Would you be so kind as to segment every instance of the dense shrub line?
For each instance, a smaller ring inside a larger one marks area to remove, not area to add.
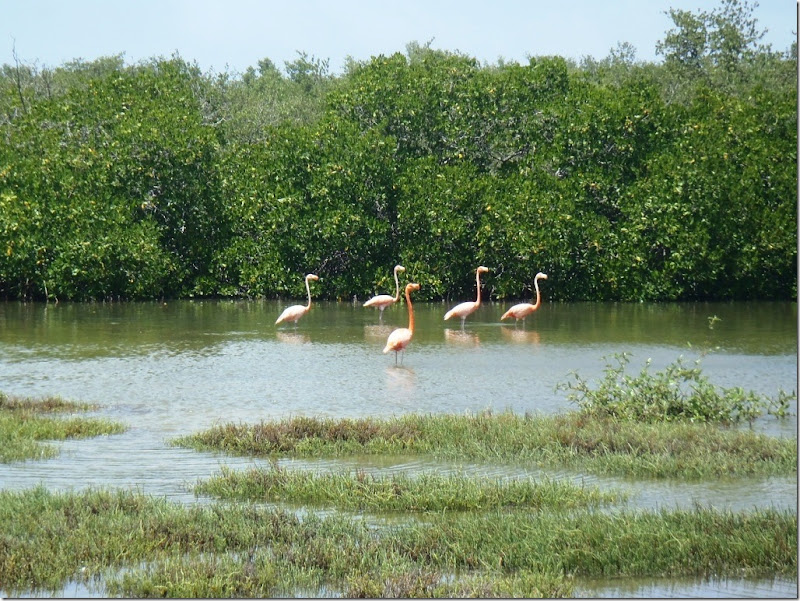
[[[482,65],[469,56],[410,44],[406,52],[351,63],[341,75],[329,75],[326,62],[302,55],[282,73],[267,59],[243,74],[205,74],[178,56],[125,66],[119,56],[42,70],[28,65],[3,65],[0,81],[0,298],[87,299],[211,296],[302,296],[302,274],[318,273],[321,298],[362,298],[392,286],[392,266],[402,262],[410,279],[421,283],[421,301],[471,293],[476,265],[491,267],[485,290],[494,298],[527,297],[537,271],[549,273],[548,297],[554,300],[788,299],[796,297],[796,156],[797,140],[796,45],[784,53],[757,45],[758,37],[740,29],[749,5],[725,2],[720,10],[695,15],[709,35],[690,57],[681,53],[682,41],[697,43],[682,11],[670,13],[676,26],[658,46],[664,62],[646,64],[619,50],[601,61],[569,62],[559,57],[532,57],[527,64]]]

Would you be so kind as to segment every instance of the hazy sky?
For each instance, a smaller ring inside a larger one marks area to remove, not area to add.
[[[557,55],[577,59],[587,56],[603,58],[620,42],[632,43],[640,60],[661,60],[655,53],[656,44],[673,25],[665,11],[672,7],[693,11],[714,9],[721,2],[713,0],[283,0],[0,0],[0,63],[13,63],[14,48],[20,61],[53,67],[76,58],[87,60],[122,53],[127,63],[178,52],[184,60],[197,62],[203,71],[243,71],[263,58],[269,58],[280,68],[298,57],[298,50],[320,59],[329,59],[331,72],[340,73],[347,55],[359,61],[381,54],[404,53],[408,42],[430,43],[433,48],[460,52],[492,64],[500,59],[525,63],[528,56]],[[797,0],[761,0],[755,14],[760,29],[769,30],[764,40],[780,51],[786,50],[797,35]]]

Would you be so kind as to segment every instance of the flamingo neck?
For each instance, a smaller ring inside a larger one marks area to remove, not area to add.
[[[538,278],[535,278],[534,284],[536,293],[536,301],[534,305],[534,309],[538,309],[541,303],[540,292],[538,284]]]
[[[477,296],[476,305],[480,306],[481,300],[481,291],[480,276],[480,272],[479,270],[476,274],[477,292]]]
[[[307,311],[311,306],[311,296],[309,282],[308,278],[306,278],[305,282],[307,290],[308,298],[308,303],[306,307]]]
[[[408,329],[413,333],[414,329],[414,315],[413,308],[410,296],[410,291],[407,289],[405,292],[405,297],[408,305],[409,321]]]
[[[396,268],[394,271],[394,277],[396,284],[396,293],[394,299],[396,303],[399,299],[400,295],[399,294],[399,287],[398,274]]]

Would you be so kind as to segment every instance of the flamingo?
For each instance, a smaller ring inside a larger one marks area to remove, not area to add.
[[[548,276],[540,271],[534,278],[534,284],[536,292],[536,300],[535,304],[524,303],[516,304],[509,309],[502,315],[501,320],[504,320],[510,317],[514,317],[517,323],[519,319],[523,319],[523,327],[524,325],[524,321],[527,316],[535,311],[540,307],[541,301],[540,292],[538,284],[539,279],[546,280]]]
[[[462,329],[463,328],[466,317],[473,312],[478,309],[481,303],[481,292],[480,273],[486,273],[490,270],[484,266],[479,266],[476,271],[477,293],[477,297],[476,301],[469,301],[461,303],[449,310],[444,316],[444,320],[447,320],[454,316],[457,316],[461,318]]]
[[[366,301],[363,305],[365,307],[370,307],[374,306],[379,308],[380,311],[379,316],[379,320],[382,320],[382,316],[383,312],[386,308],[399,300],[399,289],[398,272],[404,272],[405,268],[399,264],[394,267],[394,277],[396,284],[396,293],[394,297],[387,294],[377,295]]]
[[[305,277],[305,283],[308,295],[308,303],[306,306],[300,305],[295,305],[287,307],[278,318],[275,323],[276,325],[284,321],[298,323],[296,322],[309,311],[311,307],[311,295],[309,285],[309,280],[319,280],[319,276],[312,274],[307,274]]]
[[[405,297],[408,305],[409,323],[408,328],[399,328],[394,330],[389,336],[386,345],[383,350],[384,354],[394,350],[397,365],[397,355],[398,351],[403,351],[409,344],[413,335],[414,325],[414,315],[410,295],[411,291],[416,291],[420,289],[419,283],[408,283],[405,288]]]

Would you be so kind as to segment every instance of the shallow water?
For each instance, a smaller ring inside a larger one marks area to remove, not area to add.
[[[569,379],[573,370],[589,381],[601,376],[606,360],[623,351],[632,353],[630,371],[638,372],[649,357],[654,371],[683,356],[689,363],[702,356],[702,370],[717,386],[739,386],[769,395],[797,389],[797,304],[789,303],[616,304],[608,303],[545,304],[522,325],[499,321],[507,304],[485,304],[462,324],[441,319],[452,303],[415,303],[416,325],[413,341],[396,366],[394,355],[381,352],[391,329],[408,325],[405,303],[383,313],[352,303],[317,303],[297,325],[273,325],[286,303],[270,301],[182,301],[162,303],[83,304],[0,304],[0,391],[23,396],[55,395],[103,405],[95,414],[127,423],[131,429],[122,435],[59,443],[60,457],[0,466],[0,488],[24,489],[40,483],[55,490],[105,486],[132,488],[186,502],[196,502],[190,486],[227,465],[238,468],[260,463],[256,460],[196,452],[169,446],[168,439],[226,422],[253,422],[299,415],[340,417],[389,416],[411,412],[434,413],[478,412],[487,409],[550,414],[573,408],[556,385]],[[455,464],[400,457],[284,462],[301,469],[460,472],[497,477],[543,476],[626,490],[631,494],[629,506],[646,508],[703,505],[741,509],[768,506],[797,508],[797,478],[765,478],[694,483],[626,480],[572,473],[544,472],[494,464]],[[748,584],[731,589],[727,582],[644,584],[642,596],[750,596]],[[759,419],[753,427],[776,436],[797,436],[796,401],[787,420]],[[759,584],[757,596],[786,596],[785,584]],[[602,596],[629,596],[609,584]]]

